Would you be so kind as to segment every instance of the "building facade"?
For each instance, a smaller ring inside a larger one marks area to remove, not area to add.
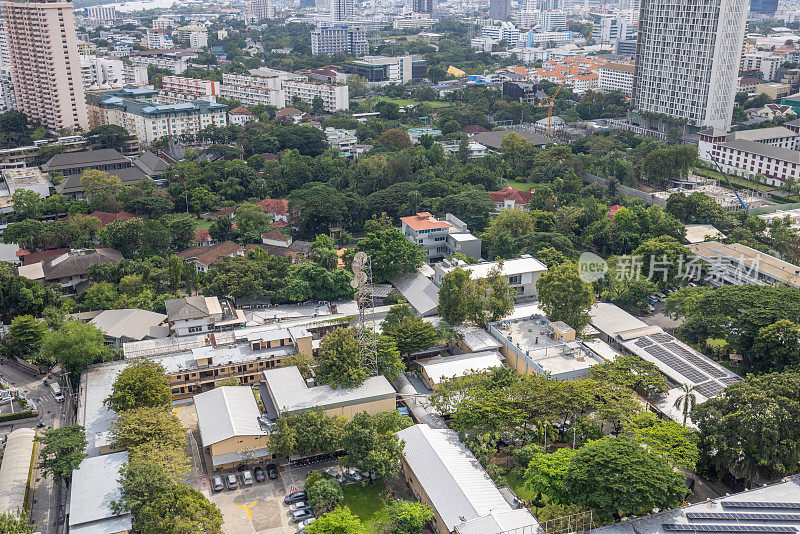
[[[214,81],[176,76],[164,76],[162,79],[162,89],[167,92],[182,93],[192,96],[208,96],[220,94],[220,83]]]
[[[0,2],[13,70],[13,76],[17,108],[32,120],[37,121],[52,131],[65,128],[88,127],[88,123],[73,10],[72,2],[54,0],[38,2],[12,1]]]
[[[81,70],[83,79],[84,87],[88,89],[105,89],[122,87],[125,81],[124,74],[124,65],[122,61],[118,59],[104,58],[92,56],[81,56]]]
[[[489,16],[491,19],[503,21],[507,20],[510,13],[510,0],[490,0],[489,9]]]
[[[432,8],[433,4],[433,0],[413,0],[412,5],[412,11],[415,13],[420,13],[431,14],[433,10]]]
[[[642,0],[633,92],[633,107],[640,112],[659,113],[686,120],[690,126],[730,129],[748,7],[747,0],[701,0],[692,4],[675,0]]]
[[[369,47],[364,27],[360,25],[332,24],[320,24],[311,34],[312,54],[322,54],[331,55],[341,52],[346,52],[351,55],[356,56],[363,56],[369,53]]]
[[[633,89],[634,69],[634,65],[617,63],[608,63],[597,68],[598,80],[598,88],[603,91],[621,91],[627,95],[631,95]]]
[[[349,89],[347,85],[340,85],[291,80],[283,82],[282,87],[285,97],[285,106],[289,106],[296,97],[310,105],[312,105],[315,98],[320,97],[323,102],[323,107],[325,111],[331,113],[336,111],[349,109]]]
[[[275,18],[275,6],[273,0],[251,0],[245,4],[244,18],[247,23],[257,23],[265,19],[271,19]]]
[[[224,98],[238,101],[245,106],[250,106],[262,104],[282,108],[285,104],[285,97],[281,90],[282,85],[280,77],[275,76],[271,77],[230,73],[224,73],[223,78],[223,83],[220,87],[220,95]]]
[[[438,220],[429,213],[422,212],[415,215],[401,218],[401,229],[406,238],[413,243],[419,244],[425,253],[425,262],[433,262],[441,260],[455,253],[462,253],[469,257],[479,259],[481,251],[481,240],[469,233],[467,225],[451,214],[447,214],[445,220]]]
[[[331,22],[335,22],[348,21],[354,19],[355,8],[355,4],[354,0],[329,0],[330,14],[330,18]]]

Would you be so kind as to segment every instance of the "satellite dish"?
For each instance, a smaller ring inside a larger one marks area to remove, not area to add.
[[[366,253],[362,251],[358,251],[354,256],[354,263],[358,263],[359,265],[363,265],[367,262],[368,257]]]
[[[355,278],[351,280],[350,285],[352,288],[357,289],[359,288],[359,283],[357,279]]]

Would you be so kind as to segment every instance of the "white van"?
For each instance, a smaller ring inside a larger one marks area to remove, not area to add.
[[[51,381],[50,386],[54,399],[58,402],[62,402],[65,400],[59,384]]]

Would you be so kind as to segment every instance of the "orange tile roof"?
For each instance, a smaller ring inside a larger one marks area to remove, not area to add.
[[[422,212],[415,215],[406,217],[402,217],[399,219],[413,230],[416,231],[439,229],[452,227],[452,225],[445,221],[441,221],[434,219],[430,213],[426,212]]]

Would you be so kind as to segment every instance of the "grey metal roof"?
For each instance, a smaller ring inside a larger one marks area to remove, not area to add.
[[[117,309],[103,311],[90,322],[104,332],[107,336],[119,339],[141,340],[147,337],[151,337],[152,327],[158,326],[167,319],[167,315],[140,309]]]
[[[121,495],[118,481],[120,469],[129,457],[126,451],[115,453],[87,458],[82,461],[78,469],[73,472],[70,497],[69,515],[70,531],[75,532],[105,534],[130,530],[132,527],[130,513],[115,514],[111,508],[111,502],[119,499]]]
[[[76,168],[108,165],[119,163],[128,163],[132,162],[115,149],[105,148],[107,149],[92,150],[76,152],[66,152],[55,155],[47,162],[42,167],[46,172],[50,172]]]
[[[513,510],[478,461],[459,439],[455,431],[448,429],[435,429],[423,424],[418,424],[396,433],[405,443],[403,456],[449,531],[453,531],[455,527],[482,517],[509,512]],[[497,534],[505,530],[480,530],[481,534]],[[491,526],[492,520],[481,522],[482,527]],[[530,515],[531,524],[536,525],[536,520]]]
[[[502,140],[512,132],[522,137],[528,142],[537,145],[544,145],[554,140],[528,130],[514,129],[505,130],[480,133],[472,136],[471,140],[481,144],[493,150],[499,150]]]
[[[434,284],[426,277],[418,272],[413,272],[392,280],[392,283],[407,300],[410,305],[416,310],[419,315],[424,316],[434,314],[438,305],[438,287]]]
[[[29,428],[19,428],[9,434],[3,453],[2,462],[0,466],[0,514],[8,513],[19,516],[25,507],[25,496],[29,478],[36,431]]]
[[[769,513],[772,517],[767,524],[773,527],[800,527],[800,522],[796,517],[800,510],[796,509],[766,508],[759,507],[757,503],[800,503],[800,477],[795,476],[784,482],[714,499],[708,501],[629,520],[624,522],[593,529],[597,534],[669,534],[677,529],[666,530],[665,525],[680,525],[687,529],[689,525],[694,526],[713,524],[716,532],[727,532],[724,526],[735,525],[740,529],[746,525],[764,528],[765,521],[759,517],[747,519],[743,515],[736,518],[723,515],[713,519],[694,514],[758,514]],[[795,517],[791,519],[786,516],[778,515],[786,513]],[[729,503],[738,503],[735,508]],[[686,515],[691,513],[694,517]]]
[[[266,436],[267,434],[262,428],[258,420],[260,413],[251,386],[223,386],[194,396],[194,400],[203,446],[208,446],[236,436]]]
[[[746,152],[760,155],[784,161],[796,163],[800,163],[800,152],[794,150],[768,145],[764,143],[742,139],[735,139],[719,144],[722,146]]]
[[[441,357],[436,357],[419,363],[433,383],[437,384],[446,378],[459,377],[471,374],[485,372],[492,368],[503,366],[503,358],[499,352],[495,350],[481,352],[462,354],[451,356]]]
[[[608,336],[613,337],[619,332],[648,326],[647,324],[613,304],[598,302],[593,305],[590,310],[591,320],[591,324],[596,328]]]
[[[210,313],[205,296],[200,295],[192,296],[174,299],[165,300],[165,306],[168,318],[170,322],[178,320],[187,320],[208,317]]]
[[[273,403],[279,414],[299,412],[320,407],[324,409],[356,404],[395,397],[396,391],[384,376],[369,377],[361,386],[348,389],[337,389],[327,385],[308,387],[300,372],[296,366],[270,369],[263,372],[263,378]]]
[[[755,141],[772,139],[784,137],[795,137],[800,136],[799,134],[782,126],[737,131],[731,134],[730,139],[745,140]]]
[[[167,162],[162,159],[152,152],[150,151],[145,152],[134,161],[134,165],[142,170],[146,175],[151,177],[156,176],[160,176],[166,169],[168,165]]]

